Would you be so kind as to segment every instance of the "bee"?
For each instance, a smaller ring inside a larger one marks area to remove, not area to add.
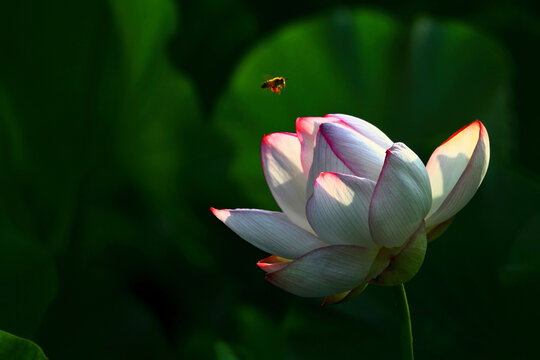
[[[282,77],[274,77],[264,82],[261,86],[261,88],[265,89],[266,88],[270,88],[272,92],[280,94],[281,90],[286,88],[286,78]]]

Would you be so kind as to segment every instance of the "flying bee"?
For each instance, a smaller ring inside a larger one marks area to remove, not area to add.
[[[261,86],[261,88],[265,89],[266,88],[270,88],[272,92],[280,94],[281,90],[286,88],[286,78],[282,77],[274,77],[264,82]]]

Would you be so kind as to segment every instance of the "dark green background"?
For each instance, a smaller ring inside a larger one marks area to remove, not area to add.
[[[395,141],[405,141],[426,162],[432,150],[456,130],[478,118],[488,129],[492,146],[490,167],[481,189],[442,237],[430,245],[422,271],[408,283],[417,359],[529,359],[537,356],[540,284],[540,163],[538,156],[540,81],[540,23],[538,9],[526,2],[480,1],[314,1],[310,2],[227,0],[123,0],[39,1],[2,1],[0,20],[0,329],[39,344],[50,359],[399,359],[399,334],[394,294],[390,288],[372,286],[349,304],[321,308],[319,300],[298,298],[268,284],[254,263],[267,255],[241,240],[210,214],[209,207],[226,208],[245,207],[277,209],[266,186],[260,164],[260,139],[269,132],[294,130],[294,118],[340,112],[362,117],[380,127]],[[41,359],[32,344],[3,333],[0,339],[0,359]],[[266,76],[287,76],[287,89],[279,96],[259,88]]]

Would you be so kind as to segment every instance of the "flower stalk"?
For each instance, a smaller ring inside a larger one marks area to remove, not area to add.
[[[412,327],[410,314],[408,302],[404,284],[400,284],[399,286],[394,286],[394,287],[398,301],[398,308],[400,319],[400,331],[402,354],[402,359],[407,360],[414,360],[413,342]]]

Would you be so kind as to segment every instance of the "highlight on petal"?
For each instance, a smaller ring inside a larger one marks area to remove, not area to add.
[[[364,178],[336,173],[324,172],[317,177],[314,187],[314,192],[306,206],[306,213],[311,226],[322,240],[329,244],[348,244],[369,247],[376,247],[371,238],[368,221],[369,207],[372,194],[375,187],[375,182]]]
[[[263,138],[261,146],[261,155],[264,175],[274,198],[282,210],[289,218],[292,222],[309,231],[312,231],[305,216],[306,188],[306,180],[303,173],[300,158],[300,144],[296,135],[288,133],[272,133]]]
[[[288,259],[294,259],[315,249],[328,245],[309,232],[292,223],[284,213],[253,209],[226,209],[222,210],[211,208],[212,213],[238,235],[253,245],[266,252]]]
[[[315,297],[333,295],[347,291],[361,284],[365,278],[376,255],[376,250],[350,245],[334,245],[315,250],[297,259],[281,269],[266,275],[266,279],[273,284],[295,295],[307,297]]]
[[[388,264],[384,270],[375,278],[369,281],[369,283],[381,285],[389,285],[391,286],[403,283],[414,277],[421,267],[424,260],[427,247],[427,243],[425,223],[423,220],[418,228],[408,240],[403,248],[397,253],[391,256],[388,260]]]
[[[307,179],[311,168],[317,133],[321,124],[331,122],[336,122],[340,119],[328,117],[305,117],[297,118],[296,123],[296,130],[301,146],[301,161],[304,174]]]
[[[431,206],[431,192],[428,175],[422,162],[415,153],[402,143],[395,143],[387,152],[385,162],[371,201],[369,215],[369,224],[373,242],[386,247],[399,247],[415,232],[421,222],[429,211]]]
[[[366,121],[356,117],[348,115],[342,114],[328,114],[327,117],[340,119],[352,127],[358,132],[364,136],[371,140],[377,144],[385,150],[389,149],[393,144],[393,143],[388,136],[374,125]]]
[[[319,131],[337,156],[355,175],[377,181],[383,165],[387,148],[382,147],[362,134],[358,132],[350,126],[343,122],[333,123],[322,124]]]
[[[489,137],[487,131],[482,123],[477,120],[457,132],[436,149],[431,156],[426,166],[431,185],[433,202],[432,207],[426,219],[427,226],[432,226],[443,222],[453,216],[469,202],[479,187],[487,171],[490,155]]]
[[[351,169],[346,166],[343,162],[333,151],[321,131],[319,131],[316,138],[316,144],[313,155],[313,161],[307,181],[306,191],[306,195],[308,199],[312,196],[314,183],[317,177],[323,172],[331,172],[354,175]]]
[[[282,268],[292,261],[292,260],[280,257],[273,255],[270,256],[257,262],[257,266],[267,273],[276,271]]]

